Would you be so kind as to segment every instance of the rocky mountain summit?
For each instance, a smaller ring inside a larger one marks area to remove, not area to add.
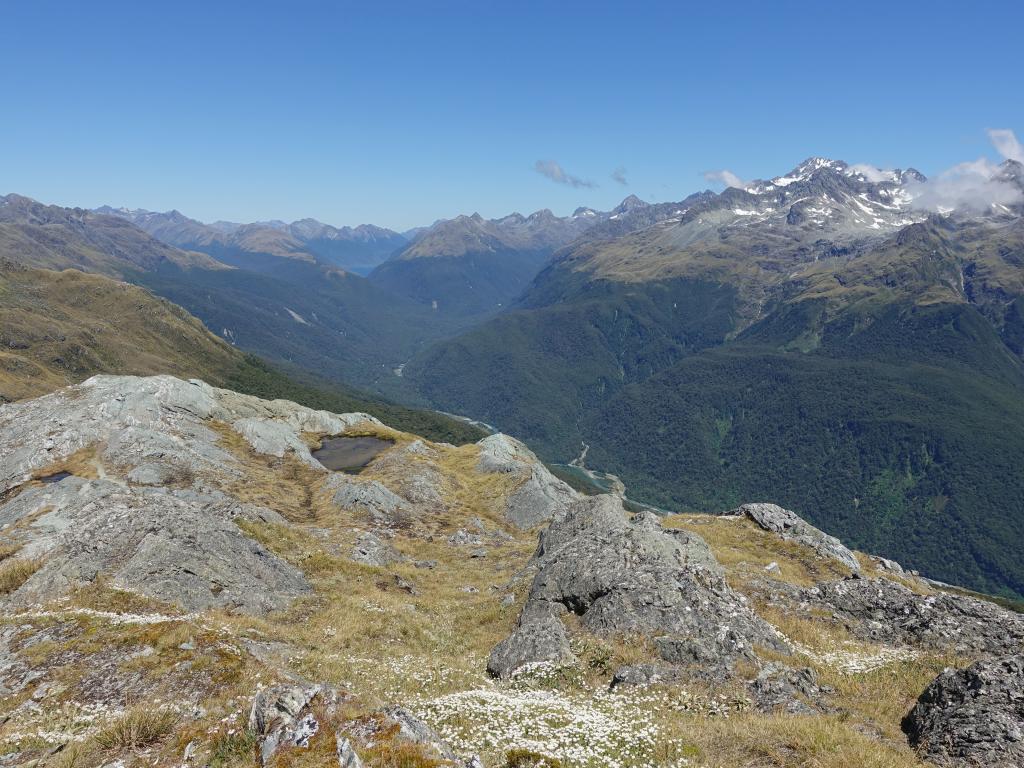
[[[615,495],[583,496],[553,476],[520,442],[501,434],[459,448],[397,431],[362,413],[332,414],[280,400],[268,401],[173,377],[97,376],[78,385],[0,407],[0,740],[5,765],[379,766],[708,766],[778,764],[909,766],[958,764],[1005,765],[1018,754],[1024,617],[980,598],[944,592],[891,562],[854,552],[780,506],[753,503],[722,515],[628,513]],[[364,466],[332,472],[319,459],[326,442],[373,436],[382,447]]]

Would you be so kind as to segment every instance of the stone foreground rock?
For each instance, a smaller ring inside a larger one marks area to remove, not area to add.
[[[284,523],[275,511],[242,502],[224,489],[247,478],[245,465],[223,445],[223,429],[232,430],[256,452],[273,457],[291,456],[316,472],[328,473],[311,456],[301,433],[340,434],[355,425],[380,424],[367,414],[331,414],[284,401],[268,401],[172,377],[99,376],[38,399],[0,406],[0,516],[0,530],[23,547],[18,556],[43,562],[40,568],[6,600],[16,606],[49,600],[104,575],[115,586],[133,590],[191,611],[220,606],[256,613],[282,608],[311,588],[302,573],[244,534],[235,518]],[[84,478],[70,474],[47,484],[28,482],[74,460]]]
[[[928,686],[913,709],[904,720],[903,727],[912,745],[916,747],[925,759],[942,766],[976,766],[984,768],[1006,768],[1024,765],[1024,656],[1017,654],[995,660],[981,661],[961,670],[946,670]]]
[[[529,529],[548,521],[565,512],[580,497],[573,489],[550,473],[531,451],[518,441],[504,434],[494,434],[478,442],[481,451],[477,469],[483,472],[498,473],[514,473],[522,477],[522,483],[510,496],[506,505],[506,519],[520,529]]]
[[[853,553],[836,538],[825,533],[808,523],[795,513],[772,503],[749,503],[724,513],[723,516],[746,516],[764,529],[775,533],[785,540],[792,540],[809,547],[821,555],[835,560],[853,571],[860,571],[860,565]]]
[[[1009,611],[989,601],[941,592],[933,595],[919,595],[903,585],[885,578],[869,579],[853,577],[822,584],[804,592],[804,598],[808,603],[826,606],[857,636],[865,640],[888,644],[906,644],[975,655],[997,656],[1020,652],[1024,647],[1024,615]]]
[[[570,612],[579,616],[583,628],[598,634],[644,635],[651,638],[660,655],[671,663],[702,666],[704,672],[726,668],[738,658],[751,656],[754,646],[766,646],[785,653],[787,646],[778,633],[750,610],[742,597],[727,586],[721,569],[704,541],[690,532],[664,529],[655,515],[645,512],[629,520],[619,498],[608,495],[580,499],[541,534],[539,547],[533,558],[537,571],[514,633],[493,650],[487,667],[494,676],[509,677],[526,665],[544,662],[561,663],[572,656],[560,617]]]

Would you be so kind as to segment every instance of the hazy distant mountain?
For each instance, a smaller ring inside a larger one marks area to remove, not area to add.
[[[206,224],[187,217],[175,210],[159,213],[139,209],[113,208],[105,206],[96,211],[126,219],[163,242],[182,248],[201,251],[231,265],[260,270],[271,268],[277,259],[296,259],[301,261],[326,263],[363,275],[407,243],[406,238],[396,232],[371,225],[337,228],[312,219],[303,219],[290,224],[277,220],[244,224],[222,221]]]
[[[510,310],[424,352],[403,371],[437,407],[468,414],[525,438],[552,460],[571,460],[587,445],[587,462],[622,475],[633,495],[666,508],[718,509],[770,493],[851,542],[908,562],[938,578],[1024,595],[1024,566],[1016,556],[1024,527],[1024,475],[1010,466],[1024,454],[1024,222],[1020,205],[995,203],[978,210],[932,215],[914,203],[927,181],[914,170],[884,172],[813,157],[783,176],[669,204],[624,206],[557,253]],[[1009,161],[999,169],[1005,181],[1019,184],[1021,166]]]
[[[418,232],[410,245],[374,270],[369,278],[382,287],[432,307],[439,312],[466,318],[498,311],[516,298],[558,249],[575,240],[613,214],[601,213],[588,208],[579,208],[570,216],[558,217],[545,208],[527,216],[516,213],[497,219],[488,220],[476,213],[440,221]],[[631,196],[620,207],[623,212],[646,204]]]

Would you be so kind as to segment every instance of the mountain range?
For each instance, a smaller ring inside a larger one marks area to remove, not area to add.
[[[1024,260],[1020,163],[1006,161],[997,180],[1013,192],[991,205],[949,210],[922,207],[930,182],[914,169],[885,171],[812,157],[784,175],[655,205],[631,196],[608,213],[582,208],[563,218],[546,211],[487,220],[477,214],[446,219],[406,235],[367,226],[340,230],[314,221],[203,224],[175,212],[63,209],[11,195],[0,203],[0,254],[17,265],[46,270],[70,267],[131,282],[181,306],[229,345],[261,355],[290,378],[353,386],[412,405],[459,413],[520,436],[570,480],[587,484],[593,468],[621,476],[634,500],[662,508],[702,511],[734,505],[753,497],[774,497],[854,544],[909,563],[935,578],[1007,595],[1024,595],[1024,568],[1014,555],[1023,519],[1024,481],[1013,468],[1024,447]],[[360,251],[361,276],[328,255],[327,242],[380,248]],[[247,369],[253,391],[266,378]]]
[[[337,228],[309,218],[287,224],[279,221],[240,224],[222,221],[206,224],[185,216],[176,210],[160,213],[143,210],[104,206],[96,209],[96,213],[118,217],[129,221],[161,242],[183,249],[204,252],[228,264],[252,269],[281,258],[312,262],[318,261],[363,275],[408,243],[404,236],[391,230],[371,225]]]
[[[935,577],[1021,595],[1024,570],[1006,540],[1023,519],[1024,479],[1012,467],[1024,450],[1024,367],[1022,363],[1024,232],[1019,205],[937,215],[914,207],[914,195],[926,181],[915,171],[864,174],[842,162],[812,158],[780,178],[641,210],[646,222],[633,231],[592,231],[557,254],[508,311],[418,355],[404,373],[436,407],[468,414],[523,437],[550,461],[580,459],[620,474],[635,497],[664,508],[706,509],[769,493],[851,542],[913,563]],[[1007,161],[1000,173],[1011,183],[1020,185],[1020,165]]]

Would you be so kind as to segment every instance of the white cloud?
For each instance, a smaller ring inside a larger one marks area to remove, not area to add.
[[[945,213],[955,210],[983,211],[993,204],[1011,205],[1024,201],[1024,193],[1012,183],[998,176],[1000,167],[984,157],[974,161],[962,163],[925,182],[908,184],[908,191],[912,196],[915,207]]]
[[[566,172],[559,163],[553,160],[538,160],[535,164],[534,169],[542,175],[553,181],[571,186],[577,188],[593,188],[598,185],[588,180],[583,179]]]
[[[924,182],[908,184],[907,188],[912,197],[915,207],[945,213],[955,210],[984,211],[994,204],[1011,205],[1024,202],[1024,191],[1011,180],[1002,175],[1000,166],[985,157],[973,161],[961,163]],[[997,152],[1006,159],[1024,161],[1024,150],[1011,129],[995,129],[987,132]]]
[[[623,186],[628,186],[628,181],[626,177],[626,169],[620,166],[611,173],[611,179]]]
[[[721,184],[727,187],[733,187],[742,189],[747,185],[741,178],[732,172],[726,169],[704,172],[704,179],[710,183]]]
[[[1009,129],[991,129],[987,132],[993,145],[999,154],[1006,159],[1013,160],[1024,163],[1024,147],[1018,140],[1014,132]]]
[[[869,164],[856,164],[850,166],[850,170],[863,175],[868,182],[875,183],[879,183],[885,181],[891,181],[894,173],[890,170],[885,170]]]

